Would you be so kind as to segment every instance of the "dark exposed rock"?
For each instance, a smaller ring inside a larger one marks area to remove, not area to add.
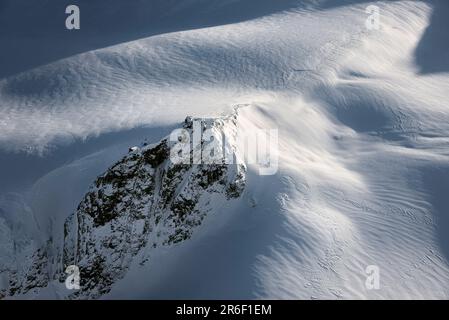
[[[144,144],[139,148],[131,148],[126,156],[113,165],[93,183],[73,214],[67,218],[64,227],[64,244],[57,257],[49,257],[49,243],[36,250],[31,260],[30,268],[23,275],[12,271],[7,290],[0,288],[0,298],[47,286],[50,281],[57,280],[63,283],[67,275],[63,272],[67,266],[74,265],[78,266],[80,271],[81,288],[70,296],[75,299],[97,298],[110,291],[112,284],[123,277],[135,259],[139,259],[138,264],[152,263],[150,252],[161,246],[170,246],[189,239],[197,227],[203,223],[208,215],[219,209],[218,205],[210,198],[213,194],[226,200],[240,197],[245,186],[246,167],[242,164],[175,164],[169,159],[172,142],[167,138],[155,145]],[[187,117],[182,127],[192,133],[194,121],[201,121],[201,128],[214,127],[216,134],[221,136],[227,127],[227,132],[232,132],[236,127],[235,116],[216,121],[211,119],[200,120]],[[50,272],[48,267],[55,264],[59,266]],[[205,142],[201,141],[200,147],[204,148]],[[233,146],[234,159],[237,151]]]
[[[98,178],[72,217],[66,223],[66,234],[63,265],[80,265],[81,278],[85,277],[81,284],[82,290],[72,297],[98,297],[109,290],[112,283],[124,276],[135,256],[139,253],[143,256],[142,261],[148,261],[147,253],[157,247],[173,245],[189,239],[197,226],[203,223],[205,217],[215,208],[207,198],[213,193],[222,195],[224,199],[238,198],[244,190],[246,167],[242,164],[173,164],[169,158],[170,152],[170,142],[166,138],[156,145],[145,145],[140,149],[134,149],[123,159],[118,162]],[[234,117],[230,120],[221,121],[207,120],[202,122],[202,126],[218,126],[217,134],[221,134],[224,126],[235,126]],[[185,129],[192,130],[195,119],[187,118],[184,124]]]
[[[155,168],[161,164],[166,160],[168,159],[169,153],[169,149],[167,145],[167,141],[163,140],[162,142],[155,147],[147,150],[143,152],[143,156],[146,163],[150,164],[153,168]]]

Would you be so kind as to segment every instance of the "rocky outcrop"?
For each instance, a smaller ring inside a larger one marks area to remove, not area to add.
[[[236,141],[237,135],[236,119],[237,114],[217,119],[195,119],[188,117],[183,124],[181,135],[173,142],[168,136],[156,144],[130,148],[129,153],[96,179],[74,213],[65,221],[63,248],[57,249],[51,238],[44,245],[31,251],[24,263],[26,267],[18,270],[4,268],[3,276],[7,275],[7,285],[0,286],[0,298],[22,294],[45,287],[52,281],[64,282],[67,276],[63,271],[70,265],[78,266],[80,273],[80,289],[71,294],[70,298],[97,298],[110,291],[112,285],[125,275],[131,264],[135,262],[142,264],[151,263],[151,251],[162,246],[171,246],[189,239],[206,217],[218,209],[223,202],[240,197],[245,187],[246,168],[240,159]],[[174,145],[182,143],[190,148],[183,162],[174,162],[172,158]],[[222,149],[224,157],[211,159],[212,141]],[[199,127],[201,132],[208,132],[207,138],[199,134],[200,140],[196,147],[190,138]]]
[[[226,162],[224,158],[220,161],[193,164],[194,153],[198,151],[192,146],[188,159],[182,163],[175,163],[170,159],[171,149],[177,141],[170,141],[169,136],[156,144],[131,148],[129,154],[115,164],[96,180],[74,213],[65,223],[65,236],[62,262],[64,266],[75,265],[79,267],[81,278],[81,289],[71,297],[83,297],[96,298],[108,292],[113,283],[124,276],[130,265],[139,253],[142,263],[151,258],[151,250],[161,246],[170,246],[189,239],[208,214],[221,204],[220,197],[224,201],[239,197],[244,190],[246,168],[238,159],[237,151],[233,143],[236,133],[236,115],[220,119],[197,119],[187,118],[183,126],[184,134],[193,135],[194,123],[199,124],[202,131],[210,131],[213,138],[201,139],[200,151],[204,152],[211,141],[227,140],[225,144],[218,144],[226,147],[232,163]],[[215,195],[214,201],[210,200]]]

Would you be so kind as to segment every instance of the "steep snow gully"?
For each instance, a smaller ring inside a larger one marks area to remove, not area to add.
[[[66,30],[64,25],[66,1],[5,1],[0,2],[0,223],[0,298],[13,299],[53,298],[273,298],[330,299],[449,298],[449,92],[448,25],[449,5],[448,1],[264,0],[171,0],[131,1],[125,6],[122,1],[77,1],[81,11],[81,30]],[[248,146],[234,142],[240,137],[257,130],[277,130],[276,171],[260,175],[260,163],[247,162],[219,165],[173,167],[163,146],[173,129],[185,126],[188,114],[212,127],[215,133],[231,137],[230,151],[240,159]],[[68,290],[64,284],[64,269],[69,264],[80,265],[82,290]],[[379,29],[366,27],[373,4],[379,11]],[[378,270],[379,287],[367,286],[367,270]]]

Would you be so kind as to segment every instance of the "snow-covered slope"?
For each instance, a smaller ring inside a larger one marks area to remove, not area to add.
[[[60,156],[51,167],[38,167],[40,178],[1,182],[4,193],[12,186],[21,196],[3,195],[0,204],[1,250],[9,253],[1,261],[0,271],[21,255],[12,247],[21,241],[36,247],[44,246],[50,237],[61,239],[64,221],[75,210],[96,177],[121,158],[140,135],[151,143],[158,141],[176,124],[188,116],[215,117],[232,112],[236,104],[248,104],[238,112],[239,134],[255,129],[279,129],[279,169],[275,175],[260,177],[257,166],[248,163],[244,193],[223,207],[215,206],[209,220],[188,241],[152,252],[154,263],[128,263],[125,272],[117,276],[105,298],[448,298],[449,271],[448,202],[446,194],[449,189],[449,80],[445,55],[432,50],[434,43],[444,51],[446,24],[439,18],[449,7],[446,1],[282,1],[270,8],[268,0],[257,12],[257,0],[226,1],[224,7],[235,5],[242,9],[236,15],[214,2],[205,10],[213,17],[223,16],[202,24],[180,26],[168,19],[164,28],[148,24],[148,32],[123,34],[117,40],[95,44],[87,50],[60,53],[68,58],[37,66],[47,61],[37,59],[33,69],[7,76],[0,80],[0,142],[3,159],[0,174],[15,171],[13,151],[30,158]],[[380,9],[380,30],[367,30],[365,7],[375,3]],[[365,268],[374,264],[380,268],[380,290],[367,290]],[[174,1],[171,5],[180,16],[192,14],[205,5],[200,1],[189,1],[185,7]],[[25,297],[66,296],[71,294],[53,284],[39,293],[30,293]],[[24,226],[9,220],[13,212],[32,216],[37,223]],[[112,132],[124,132],[127,138],[116,143],[101,137]],[[12,235],[36,225],[25,241]],[[85,237],[95,237],[95,232],[86,231]]]

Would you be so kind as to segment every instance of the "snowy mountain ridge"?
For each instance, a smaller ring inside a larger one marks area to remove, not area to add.
[[[201,137],[199,150],[192,149],[190,153],[191,162],[174,164],[169,156],[175,142],[168,137],[155,144],[130,148],[129,154],[111,167],[96,180],[76,210],[66,221],[64,228],[64,242],[62,252],[57,247],[56,259],[51,260],[53,241],[49,239],[46,246],[40,248],[29,256],[29,267],[21,270],[13,269],[1,271],[9,273],[10,281],[8,288],[1,288],[2,296],[12,296],[16,294],[25,294],[32,289],[36,293],[54,279],[64,282],[68,276],[64,272],[68,266],[76,266],[80,272],[80,290],[68,297],[77,298],[98,298],[108,292],[114,283],[125,275],[128,268],[134,259],[138,259],[140,264],[152,263],[151,251],[161,246],[170,246],[189,239],[205,218],[225,202],[240,197],[245,187],[246,166],[240,161],[236,143],[237,125],[237,114],[215,119],[204,119],[186,118],[183,128],[184,132],[192,133],[194,122],[200,123],[203,130],[213,132],[216,140],[226,137],[230,154],[235,160],[231,163],[227,163],[223,160],[219,163],[193,163],[194,152],[206,153],[208,146],[214,139]]]

